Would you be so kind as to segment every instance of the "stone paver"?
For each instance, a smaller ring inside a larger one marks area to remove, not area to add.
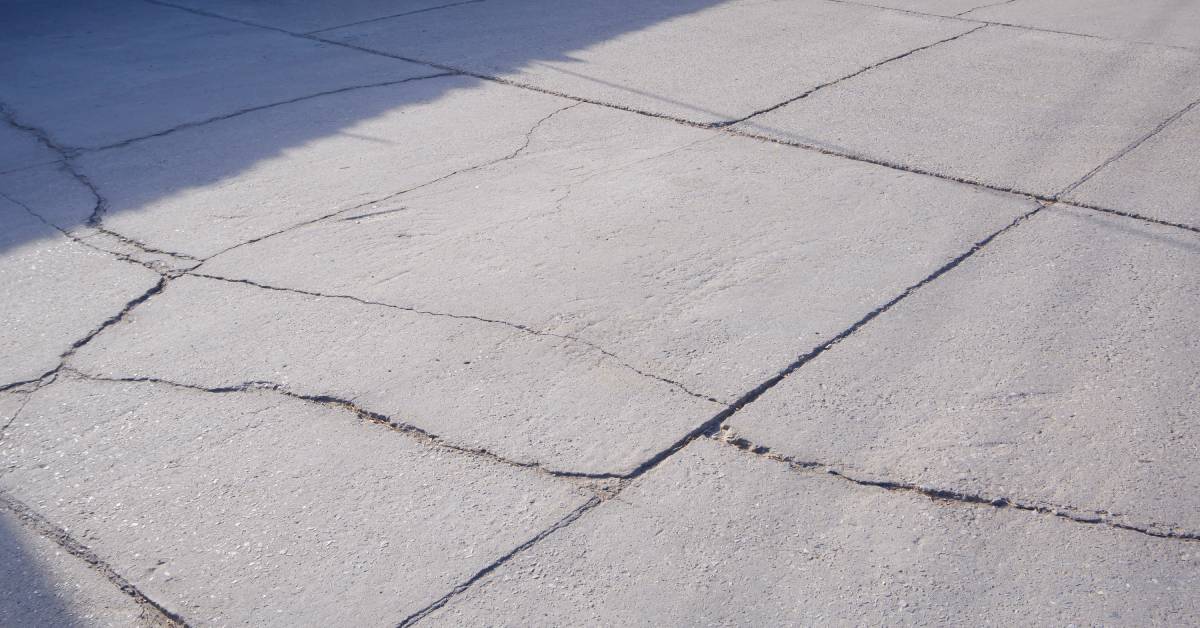
[[[1200,53],[1003,27],[990,26],[952,42],[911,55],[821,91],[795,103],[744,122],[738,127],[753,133],[813,145],[958,178],[1051,197],[1200,97]]]
[[[1118,0],[1056,0],[1052,2],[1037,0],[1016,0],[972,11],[967,17],[1090,35],[1099,37],[1195,48],[1200,48],[1200,5],[1186,0],[1141,0],[1137,3]]]
[[[423,310],[501,320],[590,342],[647,372],[682,383],[691,390],[729,403],[873,310],[1034,206],[1029,200],[753,140],[697,130],[678,133],[678,125],[583,104],[544,121],[520,158],[456,177],[385,203],[300,229],[216,257],[199,269],[209,274],[326,294],[340,294]],[[649,155],[629,137],[672,138]]]
[[[325,38],[534,85],[539,88],[702,123],[722,122],[740,118],[893,56],[970,30],[975,24],[821,1],[778,2],[691,0],[687,2],[643,1],[562,3],[555,0],[492,0],[411,17],[380,21],[322,33]]]
[[[893,493],[817,474],[799,474],[785,466],[704,440],[690,446],[615,499],[600,506],[478,582],[475,593],[433,615],[424,625],[581,625],[603,623],[630,625],[950,625],[973,624],[1080,625],[1186,625],[1200,621],[1200,600],[1192,593],[1200,583],[1200,557],[1193,548],[1168,545],[1142,535],[984,506],[949,505],[911,494]]]
[[[1125,218],[1057,207],[1037,215],[883,317],[825,353],[732,419],[735,434],[800,461],[821,463],[863,479],[900,481],[1027,503],[1057,505],[1086,513],[1099,512],[1131,524],[1200,533],[1200,442],[1193,424],[1200,408],[1200,338],[1192,331],[1200,325],[1200,235]]]
[[[253,107],[334,89],[397,80],[430,73],[429,68],[371,55],[139,1],[43,3],[36,0],[17,0],[6,5],[0,27],[0,100],[18,113],[23,124],[41,127],[62,144],[75,147],[101,146]]]
[[[158,284],[160,277],[151,270],[120,261],[109,255],[72,241],[7,198],[0,196],[0,321],[0,356],[0,385],[37,378],[57,366],[63,353],[123,308],[125,304]]]
[[[446,590],[589,500],[585,491],[537,473],[433,448],[342,411],[264,391],[221,395],[154,384],[66,381],[38,392],[0,445],[1,487],[61,527],[81,532],[86,544],[153,600],[204,625],[387,625],[441,596]]]
[[[1200,228],[1200,186],[1196,176],[1200,169],[1200,105],[1192,109],[1162,131],[1118,160],[1107,166],[1066,196],[1067,200],[1110,208],[1117,208],[1153,218]]]
[[[0,505],[0,625],[30,628],[101,627],[124,628],[130,627],[147,628],[164,625],[153,612],[145,609],[101,575],[48,539],[24,527],[17,515]]]

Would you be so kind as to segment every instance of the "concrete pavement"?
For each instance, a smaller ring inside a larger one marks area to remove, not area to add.
[[[9,1],[0,4],[0,484],[0,625],[260,625],[869,624],[1200,625],[1200,336],[1200,196],[1195,175],[1200,96],[1200,9],[1188,2],[737,0],[560,3],[531,0],[288,2],[127,0],[114,3]]]

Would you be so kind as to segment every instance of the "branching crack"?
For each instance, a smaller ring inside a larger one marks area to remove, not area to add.
[[[709,436],[714,440],[760,457],[786,464],[798,471],[823,473],[860,486],[875,487],[889,491],[921,494],[935,500],[955,504],[973,504],[1031,512],[1062,518],[1072,522],[1093,525],[1099,525],[1138,533],[1158,538],[1200,542],[1200,533],[1180,530],[1174,526],[1164,526],[1156,524],[1131,524],[1114,520],[1111,512],[1100,510],[1080,510],[1059,505],[1031,502],[1003,496],[991,496],[921,485],[909,482],[859,478],[838,465],[823,462],[805,461],[771,451],[768,447],[754,443],[743,437],[736,435],[729,426],[723,426],[718,434]]]
[[[92,569],[115,585],[144,609],[157,617],[163,625],[185,628],[189,625],[184,618],[148,597],[134,585],[114,570],[110,564],[81,542],[72,537],[67,531],[55,525],[28,506],[14,497],[4,492],[0,492],[0,505],[16,516],[23,525],[32,531],[52,541],[68,553],[83,561]]]

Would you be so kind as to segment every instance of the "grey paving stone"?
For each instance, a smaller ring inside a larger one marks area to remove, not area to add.
[[[0,123],[0,174],[10,171],[53,161],[59,158],[57,153],[40,143],[32,136],[7,124]]]
[[[215,394],[154,384],[117,384],[66,380],[39,391],[27,406],[20,425],[0,446],[0,464],[11,468],[0,480],[1,486],[56,525],[67,529],[149,597],[197,625],[389,625],[429,602],[590,499],[579,487],[541,474],[430,447],[376,424],[359,421],[352,413],[265,392]]]
[[[140,627],[163,626],[154,613],[145,611],[140,605],[80,559],[73,556],[51,541],[23,526],[19,518],[9,510],[0,505],[0,625],[27,628]]]
[[[41,127],[63,145],[88,147],[104,145],[253,107],[333,89],[428,74],[426,67],[319,43],[139,1],[45,3],[34,0],[19,0],[0,7],[0,82],[5,85],[2,98],[24,124]]]
[[[1193,2],[1176,0],[1142,0],[1135,2],[1116,0],[1057,0],[1050,2],[1035,0],[1016,0],[971,12],[969,17],[1110,38],[1196,48],[1200,48],[1200,5]]]
[[[1200,584],[1200,556],[1193,545],[1011,509],[936,502],[920,496],[864,487],[820,474],[798,473],[787,466],[705,440],[694,443],[619,495],[512,559],[430,617],[421,625],[1004,625],[1185,625],[1200,622],[1200,601],[1193,593]]]
[[[527,133],[539,120],[572,101],[463,77],[444,77],[320,97],[242,116],[115,149],[86,155],[77,160],[78,166],[109,200],[105,224],[118,232],[167,249],[202,257],[295,224],[365,203],[513,153],[523,145]]]
[[[564,3],[553,0],[490,0],[480,3],[325,32],[323,37],[400,55],[518,81],[552,91],[704,123],[736,119],[893,56],[969,30],[974,24],[813,0],[794,2],[742,2],[639,0]]]
[[[732,419],[733,432],[782,455],[826,465],[858,478],[905,482],[1036,505],[1059,506],[1085,516],[1096,515],[1162,531],[1200,532],[1200,442],[1193,424],[1200,409],[1200,338],[1193,332],[1200,324],[1200,236],[1182,230],[1085,210],[1058,208],[1042,212],[796,372]]]
[[[121,310],[126,303],[156,285],[160,276],[146,268],[117,260],[112,256],[73,242],[8,199],[0,195],[0,321],[0,355],[6,356],[0,363],[0,386],[36,378],[57,366],[63,352]]]
[[[690,389],[729,403],[778,371],[1032,207],[1028,200],[754,140],[705,131],[583,104],[546,119],[532,137],[528,152],[512,160],[453,178],[386,203],[280,235],[212,259],[200,272],[327,294],[340,294],[425,310],[502,320],[591,342],[648,372],[683,383]]]
[[[886,161],[894,164],[1048,196],[1054,195],[1200,96],[1200,57],[1192,52],[994,26],[893,62],[739,125],[750,132]]]
[[[1090,179],[1066,196],[1068,200],[1134,212],[1157,219],[1200,228],[1200,183],[1196,180],[1200,169],[1200,105],[1182,116],[1163,130],[1129,153],[1099,171]]]
[[[454,5],[465,0],[363,0],[341,1],[333,4],[308,0],[275,0],[268,3],[255,0],[171,0],[170,4],[187,7],[232,18],[270,26],[296,32],[310,32],[370,20],[421,12],[449,5]]]
[[[721,409],[718,404],[686,394],[677,387],[641,374],[585,344],[554,337],[540,336],[501,324],[417,313],[338,299],[315,297],[208,279],[183,277],[126,317],[126,323],[100,336],[79,351],[71,364],[86,372],[111,377],[147,376],[211,388],[260,381],[272,382],[298,394],[336,396],[466,447],[482,448],[520,462],[539,462],[552,469],[590,473],[627,472]],[[179,347],[187,347],[187,359],[180,359]]]

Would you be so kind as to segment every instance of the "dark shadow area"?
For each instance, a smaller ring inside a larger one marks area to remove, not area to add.
[[[14,514],[0,506],[0,626],[39,628],[84,626],[65,605],[56,591],[55,583],[44,573],[43,562],[27,544],[33,533],[21,527]]]

